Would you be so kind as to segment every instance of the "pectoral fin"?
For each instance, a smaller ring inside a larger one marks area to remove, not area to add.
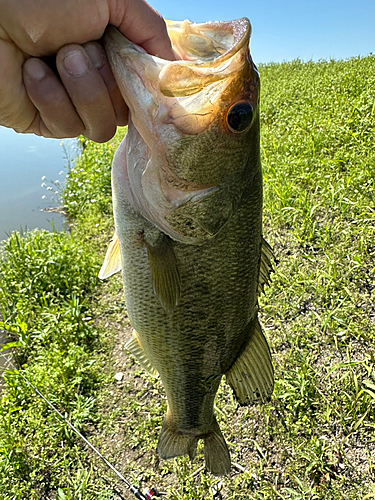
[[[181,289],[181,283],[176,258],[170,243],[170,238],[165,234],[156,245],[149,244],[145,241],[148,253],[149,264],[151,270],[153,289],[161,304],[168,313],[173,313],[179,302]]]
[[[247,345],[230,369],[226,374],[226,381],[230,385],[241,404],[251,404],[257,402],[264,402],[268,401],[272,393],[274,384],[273,375],[273,368],[270,350],[266,339],[261,329],[258,319],[256,318],[246,327],[251,331]]]
[[[99,273],[99,278],[103,280],[118,272],[122,269],[121,256],[119,242],[118,237],[116,232],[115,232],[112,240],[108,248],[103,265],[102,266]]]
[[[149,359],[144,351],[139,339],[137,332],[133,330],[132,336],[125,345],[125,348],[134,356],[135,356],[138,361],[145,370],[151,375],[156,377],[158,376],[158,372]]]

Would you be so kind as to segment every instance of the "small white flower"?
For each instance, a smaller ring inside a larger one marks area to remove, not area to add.
[[[55,194],[59,194],[59,193],[56,189]]]
[[[47,190],[52,191],[53,189],[50,185],[49,187],[48,185]]]
[[[46,178],[46,176],[42,176],[41,180],[45,180]]]
[[[46,184],[44,181],[41,185],[41,187],[45,187],[46,185]]]
[[[94,203],[98,200],[94,199],[91,199],[90,202],[92,203]]]
[[[59,174],[59,175],[63,175],[64,171],[60,171]],[[67,175],[69,175],[68,173]]]
[[[43,194],[42,199],[46,199],[46,195],[44,195]]]
[[[60,181],[59,180],[55,180],[55,184],[59,185],[60,183]]]

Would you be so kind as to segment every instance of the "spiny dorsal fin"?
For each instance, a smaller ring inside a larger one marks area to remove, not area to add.
[[[121,256],[119,242],[118,237],[116,232],[115,232],[112,240],[108,248],[103,265],[102,266],[99,273],[99,278],[103,280],[118,272],[122,269]]]
[[[264,286],[270,284],[270,275],[273,270],[272,265],[272,261],[274,261],[274,257],[272,249],[266,240],[262,236],[261,254],[261,258],[259,274],[258,281],[258,295],[262,294],[264,290]]]
[[[151,271],[153,289],[161,304],[168,313],[172,314],[179,302],[181,290],[181,283],[176,258],[170,243],[170,238],[164,235],[156,245],[152,245],[145,241],[148,253],[149,263]]]
[[[249,340],[247,345],[230,369],[226,374],[226,381],[234,391],[238,399],[241,404],[251,404],[257,402],[264,402],[268,401],[273,391],[274,380],[273,377],[273,368],[270,350],[266,339],[262,331],[257,316],[247,327],[248,332],[244,332],[246,335],[250,333]]]
[[[132,336],[127,342],[124,347],[135,357],[143,368],[151,375],[156,377],[158,376],[158,372],[149,359],[144,351],[139,339],[137,332],[133,330]]]

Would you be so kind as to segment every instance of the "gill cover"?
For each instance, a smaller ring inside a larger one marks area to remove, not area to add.
[[[258,118],[258,74],[249,54],[250,24],[246,17],[232,22],[195,24],[189,21],[167,21],[168,32],[174,49],[181,59],[170,62],[148,54],[144,50],[126,39],[113,26],[107,29],[104,42],[111,66],[120,90],[130,110],[129,128],[124,144],[115,155],[114,163],[126,171],[126,185],[120,188],[126,190],[128,199],[141,214],[171,238],[183,243],[201,244],[215,236],[228,221],[236,209],[247,181],[251,175],[247,170],[247,165],[253,162],[251,140],[258,140],[253,124]]]

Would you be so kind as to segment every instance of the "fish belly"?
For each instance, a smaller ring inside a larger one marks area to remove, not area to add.
[[[223,374],[227,373],[248,341],[246,327],[257,314],[257,286],[260,260],[262,187],[260,175],[246,190],[241,204],[229,223],[211,240],[200,246],[169,241],[176,259],[181,283],[181,291],[178,305],[172,313],[165,310],[154,291],[145,237],[157,237],[158,229],[132,208],[125,195],[115,198],[114,208],[116,227],[121,248],[126,305],[130,321],[135,330],[146,357],[159,373],[167,395],[168,409],[161,436],[166,435],[164,447],[168,449],[164,454],[164,458],[185,454],[194,456],[197,438],[209,439],[212,432],[217,437],[212,453],[220,453],[215,447],[225,446],[222,455],[227,453],[226,446],[213,414],[214,399]],[[226,464],[218,467],[216,473],[228,473]],[[172,443],[176,436],[185,443]]]

